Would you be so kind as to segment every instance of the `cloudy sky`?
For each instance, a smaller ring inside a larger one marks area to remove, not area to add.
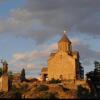
[[[32,76],[34,77],[39,75],[40,71],[43,66],[47,66],[47,62],[49,54],[53,51],[57,49],[57,43],[63,34],[63,31],[66,30],[67,32],[67,36],[69,37],[73,44],[73,50],[78,50],[80,54],[80,60],[85,70],[85,73],[94,69],[94,63],[92,63],[96,60],[100,60],[100,7],[100,0],[0,0],[0,59],[5,59],[8,61],[9,65],[9,70],[11,70],[15,72],[19,72],[23,67],[24,69],[25,67],[27,76]]]

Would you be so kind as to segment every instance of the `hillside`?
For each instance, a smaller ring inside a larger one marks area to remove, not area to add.
[[[3,93],[5,92],[0,93],[0,98],[21,98],[30,99],[28,98],[33,99],[48,99],[52,98],[63,99],[71,99],[86,98],[91,98],[91,95],[90,90],[88,84],[87,84],[84,82],[76,82],[75,84],[70,82],[56,83],[52,83],[54,82],[50,83],[46,82],[35,81],[33,82],[16,82],[18,83],[14,82],[12,85],[12,86],[11,90],[7,93]]]

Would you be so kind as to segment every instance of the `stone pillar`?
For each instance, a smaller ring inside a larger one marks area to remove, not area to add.
[[[8,86],[9,88],[8,81],[8,75],[2,75],[2,91],[8,92]]]
[[[3,67],[3,72],[1,78],[1,91],[8,92],[9,85],[8,80],[8,65],[6,61],[4,61],[3,63],[2,61]]]

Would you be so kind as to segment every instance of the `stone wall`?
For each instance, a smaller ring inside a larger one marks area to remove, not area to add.
[[[76,68],[75,64],[76,66],[75,62],[76,63],[74,58],[66,53],[67,52],[60,51],[62,52],[57,52],[53,58],[49,60],[48,61],[48,77],[50,81],[52,78],[57,79],[61,78],[59,77],[62,76],[62,78],[66,80],[70,80],[71,78],[71,80],[75,79],[76,75]]]
[[[4,91],[7,92],[8,90],[8,75],[2,75],[0,79],[0,91]]]
[[[2,89],[2,77],[0,77],[0,92]]]

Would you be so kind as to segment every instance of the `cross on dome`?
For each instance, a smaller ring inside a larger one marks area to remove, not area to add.
[[[66,30],[64,30],[64,33],[62,37],[59,42],[64,42],[62,41],[69,42],[71,43],[67,36],[66,35],[67,31],[66,33]]]
[[[67,33],[65,29],[64,32],[65,35]]]

